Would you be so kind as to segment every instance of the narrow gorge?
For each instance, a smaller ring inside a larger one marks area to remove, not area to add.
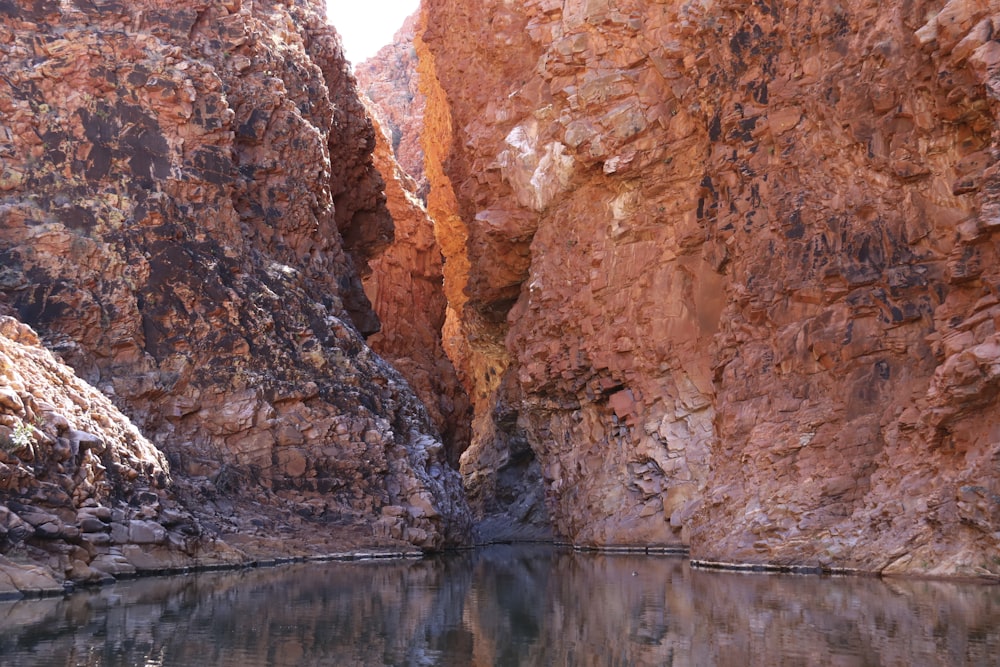
[[[319,0],[0,0],[0,462],[0,596],[142,573],[370,552],[411,553],[499,540],[554,540],[584,547],[687,549],[698,563],[997,579],[1000,575],[1000,281],[997,231],[1000,227],[1000,4],[990,1],[689,0],[427,0],[380,55],[352,69]]]

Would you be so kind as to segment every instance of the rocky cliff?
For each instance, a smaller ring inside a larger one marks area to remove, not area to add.
[[[378,109],[394,156],[406,174],[414,180],[416,193],[424,202],[430,187],[424,174],[424,157],[421,141],[425,100],[420,88],[416,53],[414,42],[419,14],[415,14],[406,20],[389,45],[384,46],[375,56],[355,66],[354,72],[361,92]]]
[[[471,405],[453,364],[444,349],[442,333],[447,307],[443,289],[443,258],[434,231],[434,223],[419,199],[416,182],[404,171],[394,157],[391,138],[381,126],[378,113],[373,109],[372,117],[376,131],[375,165],[385,180],[386,205],[393,219],[395,235],[392,244],[370,262],[370,272],[364,282],[365,290],[380,321],[391,324],[367,339],[367,343],[400,372],[421,399],[444,442],[449,463],[455,468],[470,439]]]
[[[521,2],[425,0],[416,43],[426,101],[424,145],[431,188],[428,203],[443,250],[453,357],[473,389],[475,434],[462,466],[475,511],[538,516],[547,507],[557,534],[578,544],[689,544],[695,560],[939,574],[996,575],[1000,502],[998,408],[997,133],[1000,6],[978,0],[869,2],[525,0]]]
[[[0,305],[37,330],[44,344],[73,367],[80,378],[107,394],[162,453],[173,477],[220,492],[244,538],[282,546],[279,524],[306,538],[359,531],[373,540],[400,541],[431,548],[463,540],[469,524],[458,476],[448,467],[439,432],[402,377],[368,348],[363,337],[380,329],[358,276],[394,236],[380,176],[371,162],[375,133],[358,97],[336,33],[324,23],[321,3],[309,0],[204,2],[58,2],[14,0],[0,3],[0,254]],[[251,514],[260,506],[274,510],[268,519]]]
[[[0,389],[0,588],[7,592],[148,569],[325,553],[349,544],[433,548],[465,541],[474,515],[480,539],[559,537],[582,545],[688,545],[698,561],[945,575],[1000,576],[1000,445],[996,415],[1000,393],[999,155],[1000,5],[982,0],[861,2],[582,0],[425,0],[409,48],[407,31],[368,91],[406,113],[389,121],[389,141],[380,145],[338,43],[315,0],[90,1],[0,0]],[[408,160],[420,110],[414,80],[427,103],[422,118],[426,212],[387,148]],[[469,508],[452,463],[459,455]]]

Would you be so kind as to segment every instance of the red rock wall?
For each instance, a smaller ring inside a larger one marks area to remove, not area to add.
[[[425,200],[429,189],[420,140],[433,152],[446,143],[433,132],[447,132],[439,119],[431,119],[432,132],[424,132],[425,91],[417,88],[422,76],[433,78],[432,60],[425,51],[423,73],[418,71],[416,24],[418,14],[408,19],[391,44],[356,68],[359,83],[384,126],[395,156],[407,176],[394,176],[395,168],[376,151],[376,163],[387,181],[388,205],[396,224],[396,244],[372,265],[374,272],[365,280],[366,289],[387,330],[369,340],[375,350],[392,361],[418,390],[445,435],[450,460],[456,463],[470,444],[469,392],[473,387],[465,354],[482,354],[489,346],[468,346],[457,327],[455,313],[465,296],[461,282],[451,276],[451,306],[444,300],[438,259],[446,242],[452,269],[465,259],[452,233],[440,233],[434,238],[435,230],[454,223],[453,214],[439,202],[447,188],[438,188],[429,208],[445,217],[434,222],[425,211],[417,212],[415,202],[394,194],[396,181]],[[515,426],[508,418],[516,416],[516,412],[481,401],[474,452],[466,457],[466,490],[472,499],[477,521],[477,540],[552,537],[540,490],[540,471],[525,437],[518,433],[513,440],[505,434]],[[499,380],[496,363],[481,357],[477,362],[482,371]],[[444,404],[438,419],[433,406],[443,400]],[[491,438],[497,423],[502,423],[502,432]],[[515,498],[517,508],[508,508],[509,500]],[[437,356],[446,348],[450,358]],[[458,361],[457,376],[453,368],[452,359]],[[391,331],[393,321],[401,325]]]
[[[427,100],[425,145],[431,210],[446,257],[445,282],[458,342],[452,347],[475,401],[474,441],[462,464],[475,507],[495,497],[496,468],[525,437],[541,466],[545,495],[556,533],[582,544],[688,543],[695,559],[965,575],[1000,573],[995,556],[1000,518],[997,424],[997,301],[995,201],[997,28],[1000,8],[986,2],[674,2],[586,0],[462,3],[455,0],[426,0],[418,48]]]
[[[63,593],[63,580],[97,582],[111,575],[137,571],[129,558],[135,555],[171,551],[180,559],[199,554],[205,563],[240,563],[237,553],[222,548],[205,549],[211,540],[202,534],[197,520],[168,497],[167,490],[171,484],[166,458],[103,394],[85,383],[41,345],[35,332],[12,317],[0,315],[0,595],[7,598],[29,593]]]
[[[388,135],[392,152],[401,167],[415,182],[415,193],[425,202],[429,187],[424,172],[424,157],[421,141],[425,100],[418,86],[417,58],[414,43],[415,32],[419,14],[415,14],[406,20],[394,37],[392,43],[384,47],[373,57],[355,66],[354,74],[357,78],[359,90],[371,101],[381,117],[384,128]]]
[[[367,294],[383,326],[380,332],[368,338],[367,343],[400,372],[421,399],[444,442],[451,465],[457,469],[460,455],[468,446],[470,436],[471,404],[442,343],[442,333],[447,307],[443,289],[443,257],[434,233],[434,224],[418,198],[415,181],[404,172],[393,155],[389,138],[373,113],[376,130],[375,166],[384,177],[387,207],[393,219],[395,233],[392,245],[370,262],[370,272],[364,283]]]
[[[214,486],[251,507],[273,507],[314,522],[297,535],[329,535],[360,526],[370,535],[432,547],[463,540],[468,520],[457,477],[448,467],[440,440],[424,409],[396,372],[369,350],[361,334],[376,332],[379,324],[363,292],[357,272],[393,238],[381,178],[370,161],[375,135],[357,94],[336,33],[324,23],[321,4],[310,0],[120,3],[0,2],[0,223],[0,301],[8,305],[87,380],[112,397],[169,459],[175,475]],[[230,510],[237,531],[257,531],[249,516]]]

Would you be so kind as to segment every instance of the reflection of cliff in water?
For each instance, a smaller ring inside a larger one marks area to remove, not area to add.
[[[472,571],[459,560],[295,564],[282,567],[137,580],[94,591],[84,591],[64,600],[49,599],[0,604],[0,624],[6,629],[0,638],[0,655],[32,655],[50,665],[125,665],[148,664],[236,666],[326,664],[419,664],[427,643],[461,622],[461,602]]]
[[[0,604],[0,656],[17,664],[78,665],[364,665],[745,665],[749,664],[926,665],[989,665],[1000,655],[1000,586],[919,581],[750,575],[691,570],[684,560],[666,557],[584,554],[521,546],[493,548],[418,561],[301,564],[278,568],[141,580],[59,599]]]

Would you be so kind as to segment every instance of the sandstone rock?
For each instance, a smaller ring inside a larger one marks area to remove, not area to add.
[[[45,569],[36,565],[19,563],[13,561],[0,554],[0,598],[17,598],[22,597],[26,594],[39,595],[55,595],[63,593],[63,586]]]
[[[4,408],[8,411],[16,414],[23,412],[23,404],[17,393],[9,387],[0,387],[0,407]]]
[[[93,559],[89,565],[90,568],[100,573],[114,577],[118,577],[136,574],[136,567],[129,562],[121,553],[109,553],[100,555]]]
[[[167,541],[167,534],[165,529],[157,523],[151,521],[133,520],[128,523],[128,542],[139,545],[162,544]]]
[[[79,456],[82,451],[89,450],[99,455],[105,450],[105,445],[101,437],[87,432],[70,429],[65,433],[65,437],[69,440],[74,456]]]
[[[79,559],[74,559],[66,573],[67,578],[75,582],[98,583],[109,583],[114,580],[108,576],[107,573],[89,567],[86,562]]]
[[[396,367],[421,399],[446,446],[448,461],[457,468],[459,458],[468,445],[471,414],[469,399],[443,346],[442,333],[447,307],[442,285],[442,253],[434,235],[434,224],[415,194],[413,181],[401,172],[389,149],[386,135],[379,131],[374,162],[385,180],[387,205],[395,223],[395,239],[392,245],[370,264],[371,272],[364,282],[366,291],[381,321],[385,323],[382,330],[367,339],[372,348]]]
[[[46,536],[51,537],[57,536],[63,525],[61,520],[57,515],[36,509],[30,508],[25,508],[20,511],[19,518],[36,529],[36,533],[39,532]]]
[[[110,529],[108,524],[95,517],[85,517],[79,521],[78,528],[84,533],[90,533],[105,532]]]
[[[16,544],[22,542],[34,533],[34,527],[8,508],[4,506],[0,506],[0,542],[6,544]]]
[[[110,507],[93,504],[86,504],[78,510],[78,518],[82,520],[86,518],[95,518],[105,523],[111,520],[113,512]]]

